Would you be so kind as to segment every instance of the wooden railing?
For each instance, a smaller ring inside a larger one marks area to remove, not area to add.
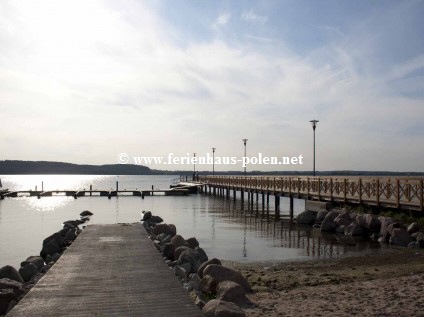
[[[277,177],[259,176],[248,177],[240,176],[199,176],[199,181],[212,185],[252,190],[267,191],[283,195],[292,195],[296,197],[310,199],[316,199],[324,201],[337,201],[388,207],[419,210],[424,212],[423,203],[423,183],[424,177],[342,177],[329,177],[325,176],[321,177],[303,177],[275,176]]]

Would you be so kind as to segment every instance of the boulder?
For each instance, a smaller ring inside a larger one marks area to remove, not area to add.
[[[321,224],[321,231],[335,231],[335,230],[337,226],[334,221],[338,216],[339,214],[339,212],[331,211],[325,217],[322,223]]]
[[[173,261],[174,259],[174,253],[175,249],[176,249],[174,245],[170,243],[165,243],[162,249],[162,252],[163,256],[167,257],[169,260]]]
[[[186,240],[188,244],[188,246],[192,249],[196,249],[194,248],[199,247],[199,243],[195,237],[192,237]]]
[[[196,296],[195,302],[194,300],[196,306],[200,309],[203,309],[204,305],[205,307],[206,301],[198,296]]]
[[[174,224],[169,224],[168,226],[171,231],[171,236],[175,236],[177,232],[176,227]]]
[[[390,225],[394,222],[392,218],[388,217],[384,217],[382,216],[377,219],[379,220],[381,225],[380,232],[380,237],[382,237],[387,241],[389,240],[390,234],[388,230],[389,225]]]
[[[183,284],[183,288],[188,292],[192,292],[194,288],[192,283],[191,282],[187,282]]]
[[[87,210],[86,210],[80,213],[81,218],[82,217],[92,216],[93,214],[93,213]]]
[[[16,296],[18,297],[24,294],[25,292],[25,290],[23,288],[23,284],[20,282],[6,278],[2,278],[1,280],[0,278],[0,290],[7,289],[12,289]]]
[[[174,245],[177,248],[183,246],[189,247],[189,245],[187,241],[180,235],[176,234],[178,235],[173,236],[170,243]]]
[[[65,236],[64,239],[66,243],[68,243],[74,241],[76,238],[77,237],[74,230],[69,230]]]
[[[148,220],[152,217],[152,213],[150,211],[144,212],[143,210],[143,216],[142,221],[144,221]]]
[[[153,223],[158,224],[163,222],[163,219],[161,217],[157,216],[151,216],[149,220],[149,222]]]
[[[387,230],[392,237],[393,230],[398,228],[403,229],[406,231],[407,228],[406,225],[400,222],[395,222],[391,223],[388,227]]]
[[[42,257],[38,256],[29,256],[25,261],[21,262],[21,267],[23,267],[30,263],[32,263],[36,265],[38,270],[40,270],[44,265],[44,259]]]
[[[152,230],[153,234],[158,235],[162,233],[163,233],[166,235],[176,236],[175,235],[175,229],[174,231],[175,225],[174,228],[167,224],[156,224],[158,225],[154,226]]]
[[[413,241],[409,243],[408,246],[409,249],[415,249],[420,248],[420,246],[418,242],[414,241]]]
[[[350,224],[350,225],[346,227],[344,233],[349,236],[358,236],[367,235],[368,232],[366,228],[356,222],[356,219],[355,221]]]
[[[341,225],[336,228],[336,233],[344,233],[345,231],[346,226],[345,225]]]
[[[244,312],[240,307],[235,304],[231,302],[227,302],[222,300],[216,299],[214,299],[210,301],[203,307],[202,312],[206,317],[244,317],[246,316]]]
[[[297,215],[296,219],[298,224],[307,224],[309,225],[314,223],[317,215],[317,212],[306,210]]]
[[[209,275],[205,275],[201,280],[198,285],[198,289],[202,292],[205,293],[215,293],[218,284],[216,280],[211,276]]]
[[[162,233],[158,235],[157,234],[156,239],[159,240],[161,243],[166,237],[171,236],[164,233]]]
[[[36,265],[32,263],[30,263],[25,266],[20,268],[19,271],[19,273],[24,281],[24,282],[28,282],[38,271],[38,269]]]
[[[57,243],[55,239],[51,239],[47,244],[43,245],[40,255],[42,258],[46,259],[47,255],[50,255],[52,258],[53,256],[53,255],[61,251],[61,248]]]
[[[47,255],[45,259],[45,263],[48,264],[52,262],[54,263],[52,256],[48,255]]]
[[[186,263],[182,265],[178,265],[173,268],[174,272],[174,274],[182,280],[187,279],[188,275],[190,271],[190,267],[189,264]]]
[[[54,262],[57,262],[61,256],[62,255],[58,253],[54,253],[56,254],[53,254],[52,258]]]
[[[203,276],[203,272],[206,267],[210,264],[222,265],[221,261],[220,260],[216,258],[212,258],[212,259],[207,261],[203,263],[202,264],[199,268],[197,273],[201,279]]]
[[[381,224],[377,216],[370,214],[366,214],[364,217],[364,222],[363,226],[367,229],[369,233],[379,233],[381,229]]]
[[[196,273],[198,270],[201,264],[201,263],[198,259],[195,254],[195,251],[189,248],[188,248],[182,252],[179,257],[177,263],[180,265],[185,263],[189,263],[190,265],[190,273]]]
[[[66,245],[66,243],[60,231],[51,235],[45,239],[43,241],[43,246],[47,244],[51,241],[54,240],[60,248],[61,247],[65,247]]]
[[[6,314],[8,311],[9,306],[11,302],[17,298],[16,294],[14,293],[13,289],[2,289],[0,292],[0,315]]]
[[[213,277],[218,283],[222,281],[227,280],[232,281],[241,285],[247,292],[251,292],[251,287],[247,281],[240,272],[234,270],[223,266],[222,265],[210,264],[204,269],[203,273],[204,277],[205,275],[209,275]]]
[[[68,226],[71,227],[75,227],[73,228],[79,227],[77,226],[83,223],[83,222],[79,220],[68,220],[63,223],[64,227]]]
[[[411,234],[418,232],[420,228],[419,229],[419,225],[415,222],[414,222],[410,224],[407,229],[407,232]]]
[[[389,242],[396,245],[404,246],[408,246],[408,245],[412,240],[412,239],[409,233],[403,228],[394,228],[391,230],[391,234]]]
[[[239,305],[241,305],[249,301],[246,297],[244,288],[240,285],[234,282],[230,281],[223,281],[218,284],[217,289],[217,299],[224,300],[224,301],[233,302]]]
[[[201,279],[197,273],[192,273],[190,277],[190,281],[193,285],[194,289],[198,289],[199,285],[201,281]]]
[[[191,248],[187,247],[188,246],[182,246],[180,247],[179,247],[174,250],[173,257],[176,260],[178,260],[182,252]]]
[[[328,211],[319,211],[317,215],[315,220],[315,224],[319,224],[320,225],[323,221],[328,213],[330,212]]]
[[[172,237],[170,235],[166,236],[162,241],[161,239],[161,245],[163,245],[167,243],[171,243]]]
[[[197,259],[201,262],[199,263],[203,263],[207,261],[208,261],[208,257],[206,253],[202,248],[198,247],[194,248],[194,254],[196,258]]]
[[[334,223],[335,223],[337,227],[342,226],[346,227],[350,225],[352,223],[352,219],[343,217],[342,218],[340,214],[339,216],[335,218]]]
[[[24,282],[18,271],[14,268],[11,266],[7,265],[0,268],[0,278],[2,279],[4,278],[16,281],[22,283]]]

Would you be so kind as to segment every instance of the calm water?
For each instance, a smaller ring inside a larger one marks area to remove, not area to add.
[[[81,197],[77,199],[63,196],[44,197],[40,199],[33,197],[6,198],[0,201],[0,266],[8,264],[16,266],[30,255],[38,255],[44,238],[60,229],[63,221],[79,218],[79,213],[84,210],[90,210],[95,214],[89,224],[102,224],[140,221],[142,210],[149,210],[163,218],[166,222],[175,224],[179,234],[186,238],[195,236],[210,257],[216,257],[226,261],[257,262],[305,259],[320,257],[331,257],[358,253],[374,252],[381,249],[380,245],[365,241],[348,239],[343,236],[328,235],[324,236],[309,227],[290,226],[287,222],[276,223],[267,217],[267,210],[262,208],[260,201],[250,210],[248,204],[241,205],[240,200],[235,201],[200,194],[187,196],[148,196],[143,200],[139,197],[121,197],[109,199],[105,197]],[[167,189],[176,176],[98,176],[76,175],[21,175],[17,176],[0,176],[4,188],[15,190],[41,189],[41,182],[44,182],[44,190],[67,189],[88,189],[92,184],[94,189],[114,189],[118,180],[120,189],[149,189],[153,184],[155,188]],[[304,201],[295,200],[295,215],[304,210]],[[288,213],[288,200],[282,199],[280,209],[283,215]],[[273,214],[271,198],[269,214]]]

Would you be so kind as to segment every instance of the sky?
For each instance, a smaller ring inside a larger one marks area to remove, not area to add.
[[[356,0],[184,1],[165,0],[161,1],[99,1],[83,0],[61,1],[2,0],[0,7],[0,160],[41,160],[88,164],[116,164],[118,155],[125,152],[132,164],[133,157],[190,156],[195,152],[199,158],[216,147],[215,156],[241,158],[244,154],[243,138],[247,138],[247,156],[288,157],[303,155],[303,165],[248,165],[247,170],[311,170],[313,159],[313,132],[309,120],[320,120],[316,129],[316,170],[333,170],[424,171],[424,1]],[[143,164],[153,168],[174,170],[191,169],[192,165]],[[215,170],[244,170],[239,163],[235,165],[216,165]],[[196,170],[212,170],[211,165],[203,165]]]

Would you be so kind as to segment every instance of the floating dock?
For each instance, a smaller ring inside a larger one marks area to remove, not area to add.
[[[89,225],[83,231],[55,264],[16,306],[9,312],[8,317],[42,317],[71,316],[75,317],[104,316],[117,316],[181,317],[204,316],[183,288],[152,243],[141,224],[114,224],[112,225]]]

